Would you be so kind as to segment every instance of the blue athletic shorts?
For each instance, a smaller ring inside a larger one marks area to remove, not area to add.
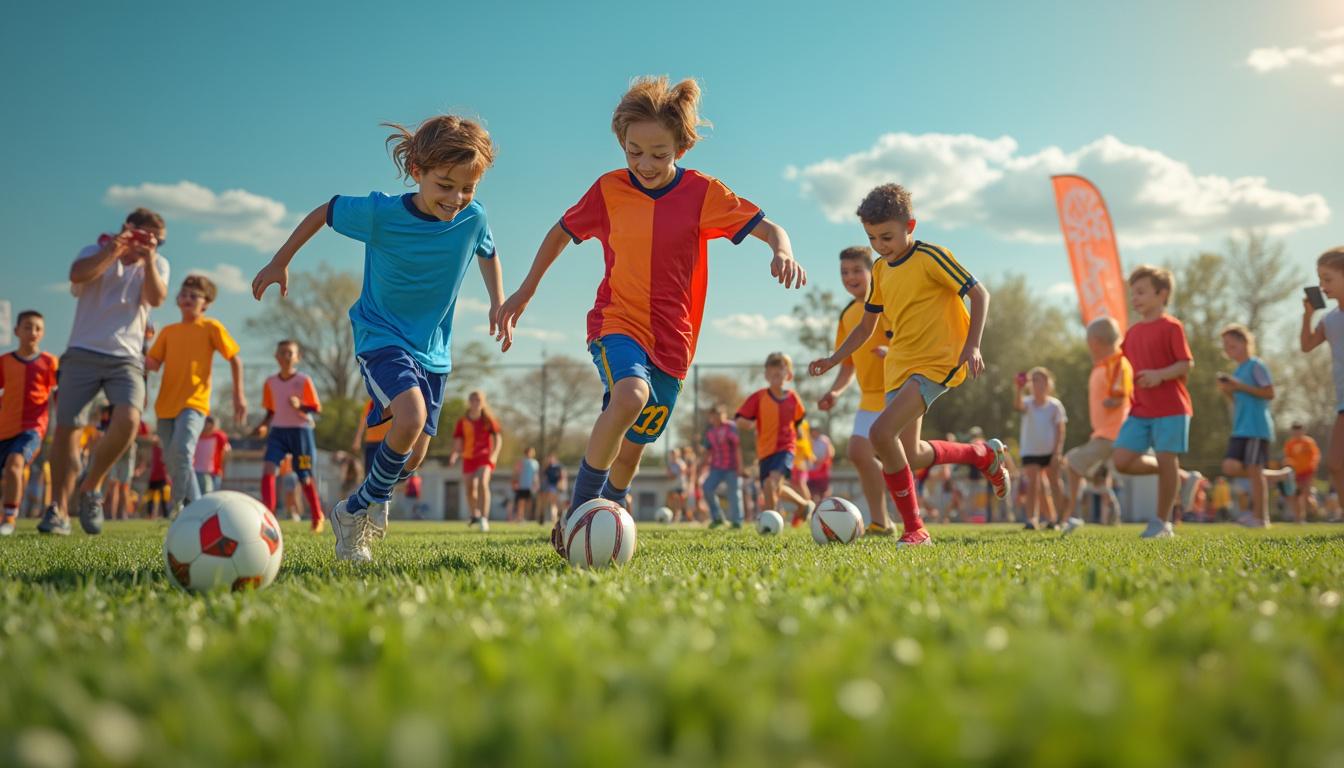
[[[314,430],[309,427],[276,427],[269,430],[263,461],[277,465],[288,455],[292,457],[292,469],[301,480],[311,476],[315,454]]]
[[[26,430],[8,438],[0,441],[0,466],[12,454],[21,454],[25,466],[30,465],[43,440],[36,430]]]
[[[637,377],[649,383],[650,395],[648,403],[626,435],[626,439],[638,444],[650,444],[656,441],[668,424],[682,386],[682,381],[657,368],[642,347],[631,337],[615,333],[593,341],[588,348],[604,383],[603,410],[607,407],[614,384],[624,378]]]
[[[388,419],[381,413],[397,396],[410,389],[418,387],[425,401],[428,416],[422,432],[432,437],[436,435],[439,417],[442,406],[447,374],[427,372],[406,350],[399,347],[384,347],[356,356],[370,397],[381,407],[370,410],[367,425],[374,426]]]
[[[794,460],[793,452],[781,451],[766,457],[758,461],[759,476],[763,482],[771,473],[778,473],[786,479],[791,479]]]
[[[1114,449],[1123,449],[1143,454],[1150,448],[1157,452],[1183,454],[1188,450],[1189,415],[1178,415],[1150,418],[1135,417],[1131,415],[1125,419],[1114,443]]]

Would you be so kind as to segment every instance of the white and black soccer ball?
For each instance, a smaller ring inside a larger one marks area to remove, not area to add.
[[[819,544],[828,544],[832,543],[849,544],[863,535],[864,527],[862,515],[856,506],[847,500],[837,497],[830,497],[819,503],[813,511],[811,519],[811,531],[813,539]]]
[[[784,524],[783,519],[779,512],[772,510],[764,510],[758,517],[756,523],[756,527],[759,533],[765,535],[777,535],[782,529]]]
[[[268,586],[275,580],[283,558],[283,541],[279,525],[272,513],[257,500],[245,494],[232,491],[220,491],[205,495],[185,507],[169,527],[164,546],[164,562],[170,581],[187,591],[204,591],[218,588],[259,589]]]
[[[612,565],[622,565],[631,561],[636,549],[636,527],[633,519],[625,509],[618,504],[606,499],[595,499],[580,506],[566,520],[564,528],[565,545],[571,565],[580,568],[605,568]]]
[[[674,512],[668,507],[665,506],[658,509],[655,513],[654,518],[655,522],[662,524],[671,524],[674,518]]]

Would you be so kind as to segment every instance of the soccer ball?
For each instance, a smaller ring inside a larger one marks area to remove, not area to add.
[[[205,495],[185,507],[169,527],[164,546],[164,560],[170,581],[189,592],[228,587],[234,590],[264,588],[273,582],[280,568],[283,556],[283,542],[280,528],[273,514],[255,498],[233,491],[220,491]]]
[[[811,531],[813,539],[819,544],[837,543],[848,544],[862,536],[864,528],[861,514],[857,507],[847,500],[837,497],[830,497],[822,501],[814,510],[811,519]]]
[[[636,527],[633,519],[626,510],[614,502],[604,499],[595,499],[584,504],[575,510],[566,521],[564,528],[565,543],[571,565],[580,568],[604,568],[614,564],[622,565],[630,561],[636,549]]]
[[[764,535],[774,535],[779,533],[783,527],[783,518],[776,510],[764,510],[758,517],[756,524],[758,532]]]
[[[654,520],[659,523],[667,524],[672,522],[674,518],[674,512],[669,508],[665,506],[657,510],[654,516]]]

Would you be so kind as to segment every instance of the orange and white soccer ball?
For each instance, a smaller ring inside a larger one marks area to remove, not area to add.
[[[839,543],[850,544],[862,535],[864,528],[862,515],[856,506],[847,500],[836,497],[830,497],[819,503],[813,511],[811,519],[811,531],[813,539],[819,544]]]
[[[170,581],[187,591],[203,591],[217,588],[260,589],[272,584],[279,570],[283,557],[283,542],[279,525],[272,513],[255,498],[233,491],[220,491],[205,495],[185,507],[169,527],[164,546],[164,559]]]
[[[772,510],[764,510],[759,514],[756,524],[758,532],[763,535],[772,535],[779,534],[783,527],[783,519],[779,512]]]
[[[636,550],[636,527],[633,519],[626,510],[616,503],[605,499],[595,499],[582,505],[571,514],[565,524],[564,534],[567,553],[571,565],[580,568],[604,568],[614,564],[622,565],[630,561]]]

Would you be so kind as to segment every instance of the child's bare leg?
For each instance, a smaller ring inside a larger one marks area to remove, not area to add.
[[[805,516],[810,503],[808,499],[798,492],[792,484],[784,479],[782,475],[777,475],[772,473],[772,477],[778,478],[778,495],[796,506],[798,516]]]
[[[1337,416],[1333,429],[1332,427],[1330,442],[1327,454],[1327,467],[1333,489],[1338,493],[1344,493],[1344,412]]]
[[[906,383],[874,422],[870,435],[875,452],[881,462],[883,474],[892,474],[908,467],[914,469],[909,461],[903,444],[906,438],[906,428],[915,427],[909,434],[917,441],[919,424],[925,411],[925,405],[917,383],[911,381]]]
[[[889,526],[886,505],[886,490],[881,475],[881,465],[877,459],[869,439],[862,437],[851,437],[847,453],[858,473],[872,523],[881,527]]]
[[[429,448],[431,437],[422,431],[412,447],[411,454],[403,470],[403,474],[412,472],[416,470],[421,466]]]
[[[764,498],[764,508],[777,511],[778,513],[777,504],[778,500],[777,495],[777,489],[781,476],[776,473],[770,473],[762,482],[762,490]]]
[[[1246,468],[1246,473],[1251,490],[1252,500],[1252,510],[1255,517],[1265,524],[1269,524],[1268,499],[1268,484],[1262,467],[1253,465]]]
[[[492,470],[488,465],[478,470],[475,478],[478,485],[477,496],[479,504],[479,514],[484,519],[488,519],[489,515],[492,498],[490,488],[490,483],[492,475]]]
[[[14,508],[18,507],[22,497],[22,481],[24,464],[23,455],[15,453],[7,456],[3,469],[3,476],[0,483],[3,487],[2,500],[3,506],[7,508]]]
[[[591,468],[606,470],[612,466],[620,451],[624,435],[635,422],[648,400],[650,393],[649,383],[637,377],[628,377],[617,382],[612,389],[607,406],[599,416],[591,433],[584,459]]]
[[[1023,468],[1024,485],[1027,493],[1026,504],[1026,514],[1029,522],[1033,525],[1040,525],[1040,504],[1041,488],[1039,466],[1032,464],[1027,464]]]
[[[1179,456],[1175,453],[1165,452],[1158,452],[1155,458],[1158,468],[1158,518],[1167,522],[1173,522],[1173,514],[1180,478]]]
[[[1041,474],[1043,485],[1043,500],[1048,520],[1053,523],[1057,523],[1059,518],[1057,507],[1063,510],[1063,502],[1060,498],[1057,506],[1057,498],[1062,496],[1059,485],[1058,467],[1054,462],[1041,470]]]

